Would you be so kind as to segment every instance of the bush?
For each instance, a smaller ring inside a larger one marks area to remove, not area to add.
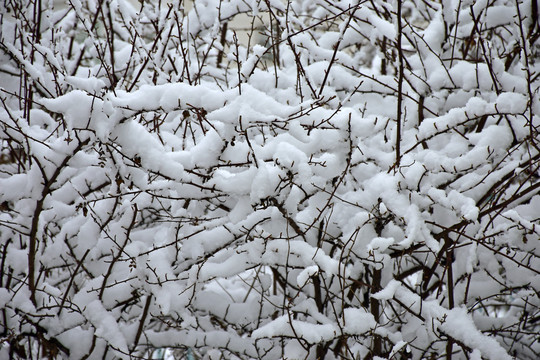
[[[0,209],[0,358],[150,358],[173,352],[186,358],[335,359],[536,359],[540,357],[540,267],[539,28],[537,1],[363,1],[202,0],[188,6],[181,3],[71,0],[67,7],[31,0],[5,2],[1,16],[0,65]]]

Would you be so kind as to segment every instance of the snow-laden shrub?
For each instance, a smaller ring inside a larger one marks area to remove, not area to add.
[[[70,0],[66,6],[54,6],[52,1],[5,1],[0,16],[0,137],[0,357],[96,359],[152,357],[174,348],[189,358],[342,359],[538,359],[540,324],[539,38],[538,1],[353,1],[204,0],[185,7],[181,2]]]

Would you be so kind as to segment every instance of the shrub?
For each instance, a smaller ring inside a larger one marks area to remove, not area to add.
[[[539,56],[538,1],[360,1],[203,0],[193,4],[88,0],[70,0],[68,6],[30,0],[4,2],[0,40],[0,132],[2,148],[0,158],[0,358],[148,358],[175,349],[187,358],[387,359],[535,359],[539,358],[540,306]]]

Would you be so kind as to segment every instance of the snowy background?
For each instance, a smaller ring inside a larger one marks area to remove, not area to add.
[[[0,7],[0,358],[136,359],[140,358],[239,359],[540,359],[540,100],[540,31],[537,1],[445,1],[201,0],[185,8],[181,2],[72,0],[60,7],[46,1],[6,1]]]

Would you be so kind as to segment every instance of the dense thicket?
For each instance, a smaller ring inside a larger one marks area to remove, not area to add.
[[[143,1],[136,5],[124,0],[69,0],[67,6],[54,6],[52,1],[4,1],[0,8],[0,358],[154,358],[166,354],[193,359],[376,359],[540,359],[540,137],[540,50],[537,0],[442,1],[200,0],[189,6],[181,2]]]

